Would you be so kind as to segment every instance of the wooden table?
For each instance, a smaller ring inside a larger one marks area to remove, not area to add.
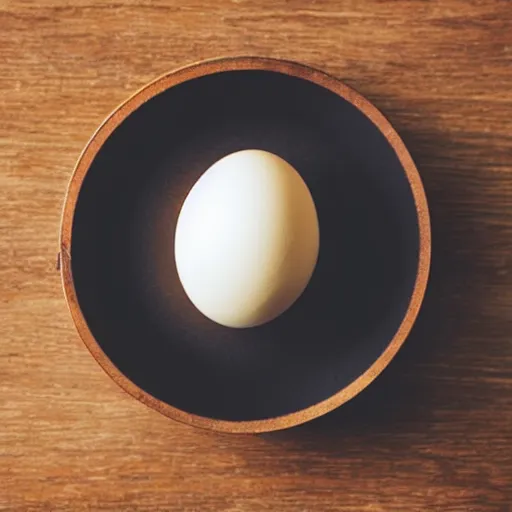
[[[358,511],[509,511],[512,503],[512,6],[508,0],[383,1],[301,0],[153,0],[25,0],[0,2],[0,510],[67,510]],[[170,421],[124,394],[102,371],[78,339],[65,305],[55,262],[62,200],[75,160],[95,128],[113,107],[148,81],[173,68],[205,57],[250,54],[294,59],[327,70],[358,89],[386,113],[408,145],[422,175],[430,202],[433,225],[433,268],[426,303],[411,337],[395,361],[365,393],[328,417],[299,428],[271,435],[241,437],[197,431]]]

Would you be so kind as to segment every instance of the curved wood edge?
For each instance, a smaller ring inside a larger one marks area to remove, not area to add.
[[[92,136],[79,157],[69,184],[63,209],[60,236],[61,263],[60,268],[63,288],[70,312],[79,334],[89,351],[108,375],[124,390],[146,405],[171,418],[183,423],[215,431],[234,433],[260,433],[283,429],[298,425],[330,412],[355,396],[370,384],[384,369],[396,354],[408,335],[416,319],[426,290],[431,260],[431,236],[430,219],[425,191],[420,176],[412,159],[404,144],[389,122],[377,108],[353,89],[326,73],[307,66],[290,61],[260,57],[243,56],[239,57],[223,57],[194,63],[163,75],[143,87],[124,102],[107,117]],[[419,253],[417,275],[408,307],[401,324],[385,350],[369,368],[351,383],[329,398],[302,410],[290,414],[261,420],[229,421],[203,417],[186,412],[161,401],[139,388],[114,365],[100,347],[87,325],[79,304],[74,284],[71,265],[72,229],[75,210],[81,186],[90,166],[99,150],[117,126],[131,113],[151,98],[169,88],[192,79],[220,72],[234,70],[263,70],[281,73],[310,81],[331,91],[347,100],[373,122],[390,143],[402,165],[410,185],[416,206],[419,234]]]

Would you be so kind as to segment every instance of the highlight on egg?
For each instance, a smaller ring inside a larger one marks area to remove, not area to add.
[[[197,181],[188,194],[180,211],[175,234],[175,258],[178,275],[185,292],[195,307],[207,317],[224,326],[242,328],[257,326],[272,320],[289,308],[301,295],[311,278],[318,258],[319,246],[319,225],[314,201],[306,184],[298,172],[281,157],[266,151],[250,149],[232,153],[213,164]]]

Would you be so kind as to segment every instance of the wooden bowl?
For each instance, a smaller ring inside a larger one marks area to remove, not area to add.
[[[227,432],[261,432],[291,427],[331,411],[359,393],[387,366],[406,338],[417,315],[427,284],[431,244],[427,203],[418,172],[402,141],[383,115],[364,98],[332,76],[299,64],[265,58],[239,57],[202,62],[172,72],[147,85],[116,109],[94,134],[79,159],[67,192],[61,229],[61,272],[68,305],[81,338],[101,366],[122,388],[147,405],[172,418],[191,425]],[[181,204],[194,182],[212,163],[228,153],[247,148],[265,149],[281,156],[298,169],[312,192],[318,211],[321,235],[319,260],[311,282],[299,300],[278,319],[253,329],[229,329],[209,321],[192,306],[178,281],[173,254],[174,231]]]

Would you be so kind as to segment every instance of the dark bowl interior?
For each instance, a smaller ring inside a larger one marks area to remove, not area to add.
[[[153,97],[130,115],[109,137],[92,163],[79,194],[72,230],[72,270],[79,304],[93,336],[114,365],[145,392],[181,410],[206,417],[233,421],[271,418],[304,409],[337,393],[370,367],[387,347],[404,317],[413,290],[418,266],[419,236],[417,213],[409,183],[395,152],[378,128],[353,105],[331,92],[308,81],[276,72],[248,70],[223,72],[187,81]],[[201,315],[187,299],[176,274],[173,249],[175,225],[183,200],[195,181],[211,164],[228,153],[247,148],[265,149],[283,157],[300,172],[313,194],[319,216],[321,239],[319,260],[311,282],[299,300],[281,317],[261,327],[240,330],[219,326]]]

